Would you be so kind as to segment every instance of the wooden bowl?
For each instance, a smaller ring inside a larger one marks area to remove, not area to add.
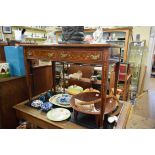
[[[84,92],[86,93],[82,93],[72,96],[72,97],[70,101],[71,105],[72,108],[78,112],[86,113],[87,114],[98,115],[100,114],[101,100],[101,94],[96,92]],[[107,114],[113,112],[118,104],[116,99],[115,96],[107,96],[106,100],[105,109],[105,110],[104,114]],[[84,103],[85,101],[85,106],[84,104],[80,104],[80,101],[77,105],[77,102],[75,102],[79,100],[83,102]],[[97,101],[99,102],[94,102]]]

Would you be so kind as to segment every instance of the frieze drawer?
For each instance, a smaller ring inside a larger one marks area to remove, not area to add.
[[[60,56],[61,61],[72,61],[77,62],[81,61],[79,62],[84,62],[88,61],[95,62],[101,61],[102,57],[101,56],[101,52],[91,51],[77,51],[79,52],[75,51],[64,51],[59,53],[59,58]]]
[[[27,53],[27,58],[33,58],[42,59],[46,59],[55,60],[57,57],[57,51],[50,51],[49,53],[49,50],[32,50],[34,51],[29,50]]]
[[[79,62],[83,63],[88,62],[98,63],[102,61],[102,51],[88,50],[69,50],[65,49],[53,50],[43,50],[35,49],[37,50],[32,49],[34,50],[28,50],[27,53],[27,58],[30,59],[50,59],[52,61],[62,61],[75,62]]]

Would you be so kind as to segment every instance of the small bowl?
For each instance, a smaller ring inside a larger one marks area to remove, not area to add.
[[[46,100],[46,99],[45,95],[41,95],[39,96],[39,100],[41,100],[43,102],[47,101]]]
[[[41,106],[41,110],[46,112],[50,110],[52,108],[53,104],[49,102],[44,102]]]
[[[32,100],[31,106],[35,108],[40,108],[43,103],[41,100],[34,100],[33,102]]]

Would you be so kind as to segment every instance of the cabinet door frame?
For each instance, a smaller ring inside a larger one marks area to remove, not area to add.
[[[132,27],[128,27],[126,28],[111,28],[113,29],[107,28],[103,28],[104,33],[105,32],[110,32],[108,33],[115,32],[125,32],[126,33],[125,37],[125,41],[124,50],[123,62],[126,62],[128,60],[128,56],[129,42],[133,40],[132,31]]]

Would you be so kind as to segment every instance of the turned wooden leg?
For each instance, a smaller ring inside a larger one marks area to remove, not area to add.
[[[78,113],[78,111],[74,110],[74,117],[75,121],[77,121]]]
[[[55,94],[56,90],[56,76],[55,67],[55,63],[56,62],[52,61],[52,78],[53,82],[51,86],[51,91],[53,87],[53,89]]]
[[[100,126],[100,119],[99,115],[96,115],[95,117],[96,121],[96,125],[98,129]]]

